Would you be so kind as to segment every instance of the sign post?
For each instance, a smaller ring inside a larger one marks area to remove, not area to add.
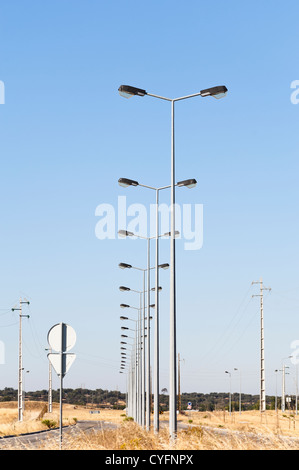
[[[58,353],[49,353],[47,356],[57,374],[60,378],[60,450],[62,446],[62,404],[63,382],[63,378],[68,371],[75,359],[77,355],[67,352],[73,348],[76,342],[76,334],[73,328],[64,323],[60,323],[53,326],[48,333],[48,342],[51,348]]]

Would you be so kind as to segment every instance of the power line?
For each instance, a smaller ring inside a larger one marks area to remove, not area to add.
[[[240,309],[245,302],[248,295],[251,289],[251,284],[245,295],[236,312],[231,319],[227,326],[225,331],[221,333],[221,335],[214,345],[202,355],[199,359],[200,361],[207,357],[210,359],[217,355],[220,349],[222,349],[224,345],[228,342],[230,337],[234,331],[237,326],[243,318],[252,299],[251,296],[247,301],[247,302],[240,314]],[[235,324],[232,329],[231,326],[239,314],[241,315]]]

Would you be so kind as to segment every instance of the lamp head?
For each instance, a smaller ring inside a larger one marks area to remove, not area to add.
[[[197,183],[196,179],[186,179],[188,180],[184,180],[177,183],[177,186],[182,187],[184,186],[190,189],[195,187],[197,184]]]
[[[128,99],[134,96],[143,96],[147,94],[145,90],[138,88],[126,85],[121,85],[118,89],[120,95],[123,97]]]
[[[126,237],[130,237],[134,236],[134,233],[124,230],[119,230],[118,232],[119,236],[124,238]]]
[[[200,93],[202,97],[211,96],[217,99],[220,99],[227,95],[228,90],[226,86],[217,86],[215,87],[210,88],[203,90],[201,90]]]
[[[132,265],[124,263],[120,263],[119,266],[121,269],[125,269],[128,268],[128,269],[132,268]]]
[[[118,182],[121,187],[127,188],[129,186],[138,186],[139,184],[138,182],[127,178],[119,178]]]
[[[175,231],[174,234],[175,237],[179,237],[180,236],[180,232],[179,231]],[[169,237],[171,236],[171,232],[168,232],[162,235],[165,236]]]
[[[168,263],[165,263],[158,266],[160,267],[158,268],[167,269],[169,268],[169,264]]]

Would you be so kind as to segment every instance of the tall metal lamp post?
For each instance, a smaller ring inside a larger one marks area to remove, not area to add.
[[[175,102],[199,96],[205,97],[210,96],[219,99],[226,95],[228,89],[224,86],[218,86],[203,90],[197,93],[173,99],[149,93],[142,89],[126,85],[121,85],[118,90],[120,95],[126,98],[130,98],[134,96],[148,96],[167,101],[171,103],[171,227],[170,250],[170,381],[169,404],[169,426],[170,436],[172,439],[176,438],[177,431],[176,396],[177,379],[176,360],[176,286],[175,263],[175,132],[175,119],[174,108]]]
[[[133,236],[143,239],[147,240],[148,250],[148,256],[147,279],[147,292],[145,289],[145,280],[144,283],[144,288],[143,295],[146,291],[148,295],[148,311],[151,306],[150,303],[150,291],[152,290],[150,287],[150,270],[155,269],[157,271],[160,269],[169,269],[169,263],[157,264],[154,268],[150,266],[150,245],[151,237],[143,237],[132,233],[125,230],[120,230],[118,233],[122,236],[128,237]],[[146,376],[147,382],[146,405],[146,418],[142,424],[146,424],[146,429],[149,430],[151,425],[150,420],[150,392],[149,394],[150,386],[150,318],[148,314],[147,319],[147,372]],[[122,269],[127,268],[132,268],[132,266],[124,263],[120,263],[119,265]],[[158,297],[159,287],[157,283],[155,288],[156,300]],[[143,349],[143,359],[144,371],[145,369],[145,364],[144,347]],[[144,323],[144,315],[143,318],[143,333],[145,324]],[[134,268],[139,270],[146,271],[139,268]],[[145,384],[144,382],[143,390],[145,390]],[[142,400],[142,404],[144,404],[144,400]],[[142,413],[142,417],[144,417],[144,413]],[[158,280],[157,275],[155,280]],[[157,307],[155,304],[155,310]],[[157,343],[155,340],[155,346]],[[145,380],[144,376],[142,380]],[[155,356],[156,359],[156,353]],[[156,417],[156,411],[155,414]]]
[[[156,288],[155,293],[155,334],[154,357],[154,429],[155,433],[159,433],[159,316],[160,312],[159,305],[159,271],[158,267],[159,263],[159,240],[160,236],[159,231],[159,195],[160,191],[171,188],[170,185],[157,188],[147,185],[142,184],[134,180],[126,178],[120,178],[118,181],[120,186],[125,188],[138,186],[155,191],[156,195],[156,206],[155,210],[156,214],[156,233],[155,237],[147,238],[148,242],[151,238],[155,238],[156,247],[155,260],[155,265],[156,269],[155,274],[155,284]],[[189,179],[178,182],[175,186],[182,187],[193,188],[197,185],[197,181],[194,179]],[[123,230],[122,230],[118,233],[124,236],[133,236],[133,233]],[[142,239],[147,237],[138,237]],[[169,235],[171,233],[162,236]]]

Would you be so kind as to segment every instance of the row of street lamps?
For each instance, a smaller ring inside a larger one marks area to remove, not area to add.
[[[126,98],[130,98],[134,96],[148,96],[167,101],[171,103],[171,185],[157,188],[140,184],[136,181],[125,178],[119,179],[119,184],[125,187],[132,186],[141,186],[156,191],[156,250],[155,283],[156,287],[155,294],[155,349],[154,366],[155,370],[154,399],[154,428],[157,433],[159,429],[159,288],[159,271],[158,267],[159,253],[159,216],[158,212],[159,198],[159,191],[168,188],[171,190],[171,197],[170,212],[171,216],[170,245],[170,345],[169,373],[170,377],[169,394],[169,432],[172,439],[176,438],[177,428],[177,396],[176,343],[176,283],[175,240],[176,235],[175,226],[175,187],[180,186],[193,187],[197,184],[195,179],[182,181],[176,184],[175,180],[175,102],[199,96],[204,97],[211,96],[218,99],[226,95],[228,89],[224,86],[220,86],[209,88],[193,94],[173,99],[149,93],[143,89],[138,88],[126,85],[121,85],[118,90],[120,95]],[[150,383],[150,372],[149,359],[150,351],[149,347],[150,341],[150,321],[148,312],[147,319],[147,391],[146,395],[147,401],[147,430],[150,426],[150,411],[149,407]],[[148,239],[148,274],[147,278],[148,308],[149,306],[150,288],[149,265],[149,247],[150,239]],[[142,348],[142,353],[144,354],[144,342],[145,337],[143,335]]]

